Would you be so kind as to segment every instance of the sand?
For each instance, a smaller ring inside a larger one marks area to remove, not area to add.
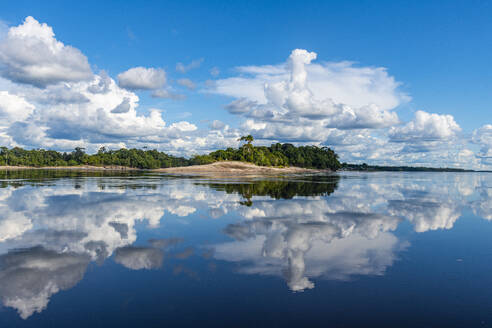
[[[157,169],[152,171],[177,174],[216,174],[247,175],[264,175],[287,174],[314,173],[325,173],[332,172],[329,170],[322,170],[308,169],[296,167],[283,167],[285,168],[258,166],[250,163],[235,161],[221,161],[210,164],[204,165],[198,165],[182,167],[177,167]]]

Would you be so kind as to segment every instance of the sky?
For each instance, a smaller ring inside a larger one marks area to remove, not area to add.
[[[16,1],[2,2],[0,14],[0,145],[9,147],[40,148],[69,151],[78,146],[94,152],[103,146],[113,149],[124,147],[154,148],[176,155],[188,156],[226,147],[237,147],[240,135],[252,134],[258,146],[276,142],[327,146],[335,150],[343,162],[378,164],[492,169],[492,68],[489,64],[492,47],[492,3],[485,1],[187,1],[172,2],[152,1]]]

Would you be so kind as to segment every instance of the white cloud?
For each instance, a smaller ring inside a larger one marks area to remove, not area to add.
[[[2,75],[10,80],[20,83],[30,84],[39,87],[43,87],[61,82],[72,82],[91,79],[92,73],[87,59],[78,49],[65,45],[61,42],[55,39],[55,35],[51,27],[45,24],[40,24],[34,17],[28,16],[20,26],[10,28],[6,37],[0,41],[0,63],[2,67]]]
[[[210,129],[215,130],[221,130],[225,128],[226,126],[227,125],[223,122],[219,120],[213,120],[209,125]]]
[[[334,104],[343,104],[356,108],[373,104],[384,110],[390,110],[409,100],[409,96],[399,90],[400,83],[387,73],[386,69],[377,67],[356,67],[352,62],[326,62],[318,64],[310,62],[314,59],[315,54],[297,48],[292,53],[287,63],[274,66],[269,65],[263,66],[247,66],[239,67],[238,71],[244,75],[215,81],[215,86],[210,92],[226,95],[236,98],[244,97],[262,104],[268,103],[268,96],[265,90],[265,83],[270,85],[282,82],[286,84],[292,81],[292,89],[298,90],[307,87],[312,94],[312,98],[320,100],[331,99]]]
[[[112,108],[111,113],[126,113],[130,111],[131,107],[130,102],[130,98],[126,98],[128,97],[124,98],[122,102],[113,109]]]
[[[157,98],[167,99],[182,100],[186,98],[184,95],[175,93],[169,90],[165,89],[158,89],[160,90],[156,90],[152,93],[152,97]]]
[[[102,70],[96,77],[94,83],[92,84],[88,87],[88,91],[92,93],[102,93],[104,94],[108,92],[111,84],[112,80],[106,72],[106,71]]]
[[[489,160],[492,165],[492,124],[486,124],[481,127],[473,132],[472,138],[472,142],[481,146],[480,151],[477,155],[485,161]]]
[[[220,69],[217,67],[212,67],[209,72],[210,72],[210,73],[213,77],[217,77],[220,73]]]
[[[121,87],[103,70],[98,74],[92,74],[85,56],[79,51],[56,40],[51,26],[37,22],[34,18],[28,17],[22,25],[8,29],[8,33],[0,43],[0,59],[2,63],[3,72],[8,79],[0,78],[0,140],[3,145],[69,150],[79,146],[94,151],[102,145],[110,147],[137,147],[148,146],[176,153],[178,148],[184,153],[191,152],[204,145],[202,141],[207,132],[203,131],[198,132],[195,125],[185,121],[168,124],[164,121],[160,109],[149,109],[145,112],[137,111],[139,98],[136,94],[128,89],[151,89],[155,92],[154,96],[179,98],[168,90],[162,89],[165,85],[166,75],[162,69],[137,67],[122,73],[118,76]],[[44,87],[41,90],[26,83]],[[189,149],[184,149],[182,145],[187,145]]]
[[[295,49],[291,54],[287,63],[274,66],[253,66],[239,67],[238,71],[243,75],[216,81],[208,91],[213,93],[231,96],[237,99],[225,107],[230,113],[240,115],[246,118],[242,129],[250,128],[256,137],[271,140],[307,142],[324,142],[334,129],[373,129],[389,127],[399,123],[398,115],[392,110],[410,98],[398,90],[399,84],[382,68],[356,67],[348,62],[314,64],[317,54],[301,49]]]
[[[460,127],[451,115],[441,115],[417,111],[413,120],[405,124],[400,123],[396,108],[410,100],[409,96],[400,90],[400,84],[382,67],[363,67],[350,62],[315,62],[316,54],[297,48],[291,54],[287,62],[279,65],[245,66],[236,68],[238,75],[209,83],[207,92],[235,98],[225,108],[229,113],[243,117],[240,128],[242,134],[250,133],[263,144],[274,142],[290,142],[298,144],[319,144],[329,146],[339,153],[342,161],[366,162],[383,165],[416,165],[479,168],[480,164],[472,155]],[[482,146],[481,156],[488,151],[487,143],[475,141]],[[474,140],[479,140],[478,133]]]
[[[195,125],[185,121],[182,121],[174,123],[169,127],[177,129],[180,131],[193,131],[197,130],[197,127]]]
[[[452,115],[447,115],[431,114],[420,110],[415,113],[415,119],[401,127],[394,127],[390,130],[389,134],[391,141],[398,142],[440,141],[449,140],[457,136],[461,129],[454,119]]]
[[[113,80],[105,75],[101,76],[95,74],[93,80],[48,87],[33,93],[33,88],[18,86],[12,89],[18,94],[13,94],[7,91],[0,91],[0,116],[2,120],[0,126],[0,138],[4,144],[26,147],[37,147],[62,150],[70,150],[76,147],[85,147],[90,151],[95,151],[102,145],[109,147],[153,147],[176,154],[191,154],[209,147],[220,147],[229,142],[225,140],[230,132],[223,134],[218,138],[217,132],[200,130],[192,123],[184,121],[165,123],[161,110],[150,108],[147,115],[137,111],[139,98],[135,93],[119,87]],[[210,144],[203,139],[210,133]],[[234,134],[231,138],[238,138]]]
[[[16,95],[11,94],[6,91],[0,91],[0,128],[4,127],[10,123],[17,121],[22,121],[28,118],[34,109],[34,105],[31,104],[23,98]]]
[[[199,59],[193,60],[188,64],[184,64],[180,62],[179,61],[176,65],[176,71],[180,72],[181,73],[185,73],[189,71],[190,70],[200,67],[204,60],[205,59],[201,58]]]
[[[185,87],[190,90],[194,90],[196,87],[196,86],[192,80],[185,78],[181,78],[183,79],[178,79],[177,82],[180,85]]]
[[[151,90],[158,89],[164,86],[166,82],[166,74],[164,70],[159,68],[134,67],[122,73],[118,74],[118,83],[120,87],[125,88],[131,90]]]

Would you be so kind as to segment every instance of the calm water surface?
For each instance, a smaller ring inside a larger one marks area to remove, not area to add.
[[[181,326],[350,327],[492,327],[492,174],[468,173],[344,173],[330,176],[303,176],[287,178],[240,179],[179,178],[161,175],[113,175],[33,171],[0,172],[0,327],[177,327]]]

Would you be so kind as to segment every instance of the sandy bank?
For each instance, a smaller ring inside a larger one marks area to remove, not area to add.
[[[178,174],[203,174],[226,175],[266,175],[285,174],[308,173],[323,173],[332,172],[329,170],[324,170],[308,169],[296,167],[287,167],[283,168],[258,166],[250,163],[235,161],[221,161],[212,164],[204,165],[199,165],[180,167],[162,168],[150,170],[154,172],[158,172]],[[122,166],[98,166],[83,165],[79,166],[60,166],[40,167],[18,166],[0,166],[0,170],[55,170],[108,171],[133,171],[141,169]]]
[[[198,165],[182,167],[177,167],[157,169],[153,170],[153,171],[159,172],[185,174],[221,174],[244,175],[257,175],[280,174],[311,173],[330,172],[330,170],[322,170],[308,169],[296,167],[287,167],[283,168],[259,166],[249,163],[234,161],[221,161],[206,165]]]

